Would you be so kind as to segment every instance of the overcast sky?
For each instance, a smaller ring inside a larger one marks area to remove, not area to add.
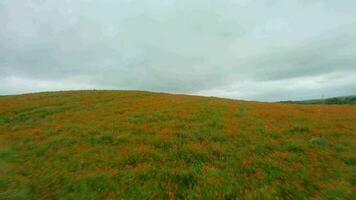
[[[356,94],[356,0],[350,0],[112,0],[0,0],[0,95],[45,91],[76,89],[123,89],[144,90],[203,95],[267,101],[305,99]]]

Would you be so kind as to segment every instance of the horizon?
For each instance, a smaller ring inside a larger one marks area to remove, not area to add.
[[[176,95],[192,96],[217,98],[226,99],[237,101],[250,101],[272,103],[286,102],[290,101],[293,102],[306,101],[319,100],[323,100],[335,98],[354,97],[356,96],[356,94],[337,96],[323,96],[323,95],[318,98],[302,98],[283,100],[267,101],[251,99],[243,99],[224,97],[211,95],[207,95],[189,94],[183,93],[163,92],[159,91],[141,90],[136,90],[114,89],[93,89],[73,90],[69,89],[67,90],[58,90],[38,91],[21,93],[11,94],[0,94],[0,97],[12,96],[31,95],[39,94],[44,93],[51,93],[72,92],[89,92],[93,91],[104,92],[140,92],[155,93],[159,94]]]

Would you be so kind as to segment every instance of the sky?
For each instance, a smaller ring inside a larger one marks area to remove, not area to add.
[[[350,0],[168,0],[0,0],[0,95],[17,94],[45,91],[95,89],[144,90],[265,101],[295,100],[350,95],[356,95],[356,0]]]

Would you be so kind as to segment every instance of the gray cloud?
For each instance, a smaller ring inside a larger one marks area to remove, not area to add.
[[[102,88],[115,89],[136,89],[222,96],[234,98],[265,100],[274,100],[306,97],[312,95],[338,95],[355,94],[356,60],[356,15],[354,11],[356,4],[353,0],[338,1],[326,0],[293,0],[289,1],[275,0],[241,0],[237,1],[199,0],[195,1],[159,0],[67,0],[63,1],[47,0],[2,0],[0,6],[0,94],[12,94],[46,90]],[[306,80],[311,85],[297,84]],[[339,74],[345,74],[345,78]]]

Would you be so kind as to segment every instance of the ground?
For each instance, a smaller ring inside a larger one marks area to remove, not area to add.
[[[355,199],[356,181],[356,156],[355,152],[356,136],[356,106],[348,105],[303,105],[279,103],[265,103],[233,100],[217,98],[132,91],[72,91],[31,94],[12,96],[0,96],[0,199],[253,199]]]

